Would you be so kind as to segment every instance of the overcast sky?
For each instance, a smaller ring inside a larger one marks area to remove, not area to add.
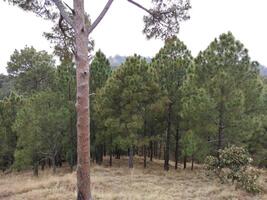
[[[267,0],[191,0],[192,8],[190,11],[191,20],[181,23],[181,30],[178,36],[188,47],[195,57],[200,50],[204,50],[213,39],[224,32],[231,31],[249,50],[250,56],[264,65],[267,65]],[[162,41],[156,40],[146,40],[142,32],[143,27],[142,18],[145,13],[127,2],[126,0],[115,0],[111,8],[101,23],[95,30],[92,36],[96,44],[96,49],[101,49],[107,56],[122,55],[131,55],[135,53],[145,56],[154,56],[163,45]],[[18,8],[7,4],[6,2],[0,1],[0,24],[1,28],[0,35],[0,73],[5,73],[6,64],[15,49],[22,49],[25,45],[32,46],[39,50],[45,50],[52,52],[49,42],[42,36],[42,33],[50,31],[52,24],[44,20],[29,12],[25,12]],[[94,20],[103,7],[107,0],[86,0],[86,10]],[[137,2],[145,2],[148,6],[151,0],[140,1]]]

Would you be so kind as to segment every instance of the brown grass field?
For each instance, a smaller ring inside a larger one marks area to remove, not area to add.
[[[235,188],[235,185],[225,184],[221,184],[216,178],[207,176],[201,166],[196,166],[195,171],[179,169],[176,172],[172,167],[168,173],[163,171],[162,161],[158,161],[148,162],[147,170],[142,168],[142,158],[135,158],[135,167],[132,171],[127,168],[127,160],[124,158],[120,160],[114,160],[112,168],[108,167],[106,162],[101,166],[92,165],[91,172],[91,176],[93,196],[94,200],[169,200],[189,200],[193,199],[200,200],[267,200],[267,175],[266,171],[262,171],[262,175],[260,176],[259,183],[264,190],[261,194],[254,196]],[[37,178],[32,176],[32,171],[7,174],[8,175],[0,174],[0,200],[70,200],[75,199],[76,193],[76,176],[75,172],[71,173],[67,167],[59,169],[56,175],[52,175],[51,170],[40,171],[40,176]]]

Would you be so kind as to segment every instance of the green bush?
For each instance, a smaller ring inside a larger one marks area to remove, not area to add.
[[[256,183],[259,175],[257,171],[253,168],[249,167],[252,160],[247,150],[241,147],[232,146],[219,151],[219,158],[212,156],[208,156],[205,161],[206,169],[215,173],[219,177],[221,181],[225,182],[225,180],[229,180],[233,183],[236,183],[237,187],[243,188],[248,192],[252,193],[256,193],[260,192],[260,188]]]

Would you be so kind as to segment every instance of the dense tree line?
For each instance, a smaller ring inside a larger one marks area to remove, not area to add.
[[[220,149],[233,144],[246,147],[254,158],[254,164],[266,168],[267,152],[267,121],[267,90],[266,80],[259,75],[259,63],[251,61],[247,49],[230,32],[221,35],[216,39],[202,52],[194,59],[184,43],[175,37],[166,40],[164,45],[149,64],[143,57],[135,55],[127,58],[121,66],[113,70],[103,52],[99,51],[94,56],[90,71],[91,77],[90,81],[91,139],[91,159],[98,164],[102,163],[104,156],[108,156],[110,167],[114,158],[118,159],[122,156],[128,156],[130,169],[134,166],[133,156],[137,155],[142,156],[146,168],[148,160],[159,159],[164,159],[164,169],[169,170],[169,161],[174,160],[176,170],[179,163],[183,163],[185,169],[189,160],[193,170],[194,162],[202,162],[207,155],[217,156]],[[44,51],[37,51],[32,47],[26,47],[20,51],[16,50],[11,57],[7,65],[8,76],[0,75],[0,168],[4,171],[10,169],[20,170],[32,167],[34,174],[38,176],[38,167],[50,166],[56,173],[56,168],[61,166],[63,162],[67,162],[72,170],[77,161],[76,144],[77,144],[75,99],[76,89],[75,66],[69,53],[64,47],[55,49],[60,59],[60,64],[56,65],[53,56]]]

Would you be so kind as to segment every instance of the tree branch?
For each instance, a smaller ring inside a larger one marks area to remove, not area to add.
[[[107,4],[105,6],[102,11],[96,19],[92,24],[92,25],[88,27],[87,31],[88,35],[92,32],[101,21],[109,9],[112,4],[114,0],[108,0]]]
[[[58,9],[59,9],[60,13],[60,14],[69,25],[74,29],[74,25],[73,21],[70,17],[68,12],[67,12],[65,7],[61,0],[52,0]]]
[[[67,8],[69,8],[73,15],[75,13],[73,8],[71,8],[65,1],[64,4],[65,4]]]
[[[151,15],[154,16],[154,13],[152,12],[151,11],[140,4],[132,0],[126,0],[130,3],[131,3],[141,9],[145,11]]]

